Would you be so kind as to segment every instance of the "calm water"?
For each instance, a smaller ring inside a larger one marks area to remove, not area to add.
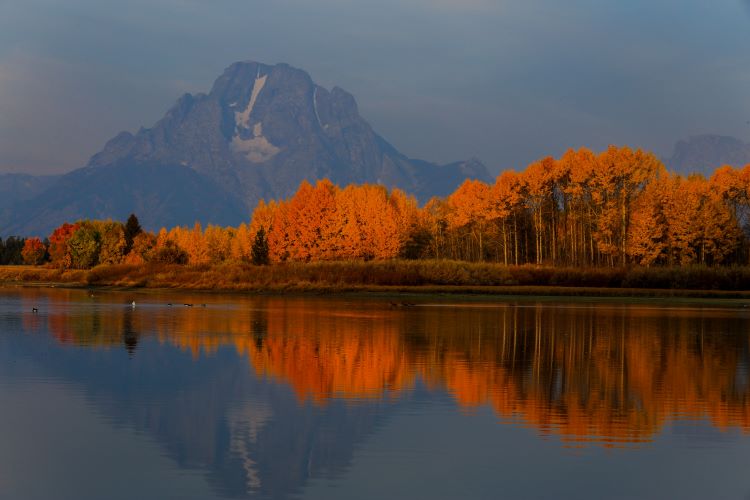
[[[387,299],[280,298],[209,295],[114,293],[18,288],[0,290],[0,499],[265,498],[749,498],[750,489],[750,310],[739,305],[676,305],[658,301],[629,304],[525,300],[488,302],[420,299],[413,307],[392,307]]]

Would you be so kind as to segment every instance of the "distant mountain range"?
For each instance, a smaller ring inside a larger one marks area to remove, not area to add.
[[[664,161],[668,169],[685,175],[693,173],[699,173],[709,177],[716,168],[725,165],[740,167],[750,164],[750,144],[734,137],[715,135],[698,135],[676,143],[672,156]]]
[[[214,84],[209,94],[184,95],[153,128],[118,134],[91,158],[87,166],[57,178],[34,178],[30,176],[0,177],[0,235],[16,234],[45,236],[60,223],[85,218],[125,218],[134,211],[146,228],[154,229],[162,226],[191,225],[196,221],[227,225],[249,220],[253,208],[261,198],[285,198],[294,193],[301,181],[328,178],[341,185],[366,182],[401,188],[424,201],[432,196],[448,194],[467,178],[493,180],[484,165],[475,159],[443,165],[408,158],[375,132],[359,114],[354,96],[337,87],[329,91],[315,84],[306,72],[284,64],[268,65],[255,62],[238,62],[227,68]]]

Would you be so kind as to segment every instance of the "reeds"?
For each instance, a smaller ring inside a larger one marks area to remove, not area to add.
[[[14,266],[0,267],[0,283],[58,282],[75,285],[224,290],[326,290],[330,291],[387,288],[434,287],[452,291],[466,291],[470,288],[495,288],[504,293],[523,287],[534,287],[538,292],[558,288],[615,289],[741,291],[750,290],[750,267],[706,267],[702,266],[651,268],[640,267],[622,268],[565,268],[526,266],[507,266],[489,263],[473,263],[444,260],[387,260],[383,261],[325,261],[309,263],[287,263],[268,266],[256,266],[246,263],[224,263],[213,265],[190,266],[173,264],[148,263],[141,265],[102,265],[87,271],[61,271],[44,267]]]

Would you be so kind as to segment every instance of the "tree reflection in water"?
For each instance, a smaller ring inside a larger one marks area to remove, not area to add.
[[[735,309],[669,307],[661,308],[636,305],[594,305],[579,303],[420,304],[414,308],[390,310],[386,301],[351,301],[311,299],[255,298],[241,300],[237,306],[183,309],[110,307],[80,308],[74,312],[51,307],[45,317],[51,331],[61,343],[100,348],[124,347],[136,356],[140,338],[153,338],[191,352],[194,358],[214,355],[220,347],[231,345],[257,375],[291,384],[300,404],[326,405],[339,398],[352,402],[397,399],[420,379],[430,388],[447,390],[463,408],[490,404],[502,422],[522,422],[545,434],[559,434],[566,443],[577,446],[590,442],[616,447],[651,441],[667,423],[681,419],[708,418],[719,430],[734,427],[750,431],[750,385],[748,381],[748,319]],[[230,418],[233,426],[251,437],[265,420],[259,417],[253,424]]]

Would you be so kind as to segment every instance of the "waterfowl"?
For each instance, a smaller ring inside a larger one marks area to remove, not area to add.
[[[37,307],[33,307],[32,309],[32,313],[38,313],[38,309]]]
[[[193,304],[185,303],[184,306],[189,307],[193,307]]]

